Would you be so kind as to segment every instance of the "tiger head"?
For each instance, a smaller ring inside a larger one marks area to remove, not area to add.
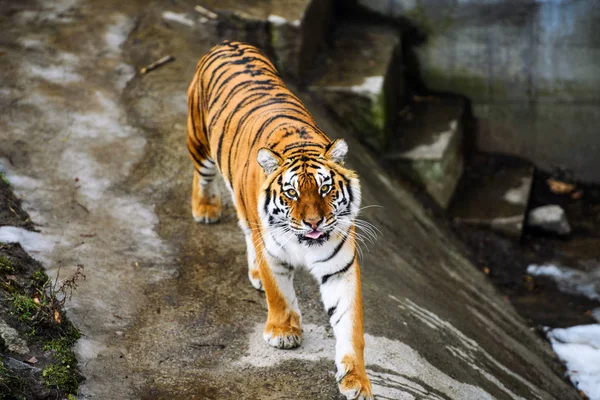
[[[268,148],[261,148],[258,153],[258,161],[268,178],[262,186],[259,202],[259,212],[262,222],[282,243],[294,240],[305,246],[322,245],[334,234],[347,235],[359,210],[361,198],[359,182],[355,173],[343,166],[348,147],[344,140],[338,139],[330,144],[323,153],[307,151],[285,158]]]

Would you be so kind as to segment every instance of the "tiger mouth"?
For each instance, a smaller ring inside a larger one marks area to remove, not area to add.
[[[325,235],[325,232],[320,231],[316,230],[313,229],[311,232],[308,232],[304,234],[305,239],[306,238],[315,239],[319,239],[320,237]]]
[[[329,232],[319,231],[315,230],[298,235],[300,241],[309,244],[309,245],[314,244],[321,244],[325,242],[329,237]]]

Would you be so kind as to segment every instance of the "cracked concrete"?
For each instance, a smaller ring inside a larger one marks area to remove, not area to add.
[[[0,93],[0,166],[42,234],[38,249],[32,241],[31,254],[44,261],[50,275],[66,274],[78,264],[85,265],[87,278],[68,305],[68,314],[84,335],[76,348],[85,381],[79,390],[81,399],[339,399],[334,379],[332,340],[315,284],[304,273],[299,277],[297,290],[306,325],[306,342],[302,349],[278,352],[261,344],[258,332],[266,314],[265,298],[248,283],[244,242],[229,203],[222,223],[212,226],[195,225],[190,214],[191,166],[185,146],[186,88],[200,56],[219,40],[214,24],[194,20],[193,27],[162,19],[165,12],[191,12],[193,1],[164,2],[75,0],[46,2],[4,1],[0,23],[5,38],[1,45],[4,76]],[[351,137],[347,137],[351,150],[349,163],[362,177],[364,205],[380,205],[365,209],[363,217],[378,226],[382,233],[362,259],[367,340],[366,358],[376,394],[380,399],[513,399],[577,399],[577,393],[559,377],[548,345],[532,333],[514,311],[470,264],[449,234],[435,224],[417,202]],[[302,95],[322,128],[334,138],[344,133],[313,100]],[[168,53],[177,61],[143,76],[134,71]]]

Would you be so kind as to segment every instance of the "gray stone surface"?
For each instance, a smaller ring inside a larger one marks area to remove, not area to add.
[[[26,341],[21,338],[16,330],[10,326],[2,319],[0,319],[0,337],[1,341],[0,344],[6,347],[9,352],[15,353],[23,355],[29,353],[29,349],[27,345]]]
[[[532,186],[534,169],[528,162],[514,162],[497,171],[476,171],[477,178],[465,183],[457,193],[457,197],[453,201],[449,212],[456,222],[490,227],[511,236],[520,237],[525,224],[527,207]]]
[[[364,141],[374,148],[383,149],[387,144],[399,110],[406,101],[406,96],[401,61],[400,39],[396,30],[379,26],[350,23],[341,23],[336,27],[334,49],[327,56],[322,75],[311,84],[310,89],[318,94],[331,111]]]
[[[452,0],[397,0],[372,2],[364,0],[358,2],[384,15],[407,17],[427,34],[428,39],[417,51],[423,80],[430,89],[463,94],[473,100],[473,113],[479,120],[478,146],[480,150],[513,154],[528,158],[544,170],[559,168],[571,170],[578,179],[600,182],[600,143],[597,126],[600,122],[600,38],[597,27],[600,22],[600,10],[596,0],[558,1],[525,0],[521,1],[500,0],[486,1],[469,0],[457,2]]]
[[[571,228],[563,208],[557,205],[547,205],[538,207],[530,211],[527,220],[528,225],[532,227],[544,230],[548,232],[556,233],[560,235],[567,235],[571,232]]]
[[[39,228],[45,247],[37,250],[35,239],[29,247],[34,256],[45,260],[50,277],[69,273],[78,263],[85,265],[87,277],[68,304],[68,315],[84,334],[77,347],[80,366],[87,379],[80,388],[79,399],[338,399],[334,376],[332,340],[315,282],[300,275],[297,288],[305,322],[306,342],[298,351],[277,351],[262,344],[258,334],[266,315],[264,297],[248,283],[244,241],[229,203],[221,224],[206,227],[193,222],[189,209],[192,169],[185,145],[186,89],[200,55],[219,40],[203,25],[162,23],[164,11],[182,12],[178,5],[165,2],[73,0],[52,2],[10,2],[1,19],[4,81],[0,93],[0,161],[10,182]],[[382,233],[362,259],[368,368],[379,398],[508,399],[578,399],[577,392],[561,378],[547,343],[533,333],[459,250],[450,235],[435,224],[415,200],[384,172],[366,149],[345,133],[351,149],[348,164],[361,175],[365,206],[377,204],[384,208],[367,207],[361,217],[375,224]],[[328,119],[321,108],[306,99],[320,126],[334,138],[345,130]],[[145,75],[135,75],[135,70],[167,53],[175,55],[176,61]],[[21,156],[11,158],[16,148]]]
[[[405,110],[405,119],[398,127],[384,152],[385,159],[392,162],[415,182],[423,187],[428,194],[443,208],[447,207],[454,193],[463,171],[464,165],[463,140],[464,99],[458,98],[445,98],[433,97],[420,103],[415,103]]]

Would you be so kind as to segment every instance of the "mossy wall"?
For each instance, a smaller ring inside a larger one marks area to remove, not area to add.
[[[556,0],[528,0],[517,2],[507,0],[481,1],[471,0],[458,3],[451,0],[398,0],[375,2],[359,0],[359,4],[374,11],[406,21],[417,27],[426,39],[415,49],[418,58],[421,78],[428,90],[463,94],[472,100],[474,115],[478,120],[477,145],[480,150],[520,155],[528,158],[545,170],[560,169],[570,171],[580,180],[600,182],[600,135],[597,128],[600,124],[600,38],[597,27],[600,23],[600,10],[597,0],[564,1]]]

